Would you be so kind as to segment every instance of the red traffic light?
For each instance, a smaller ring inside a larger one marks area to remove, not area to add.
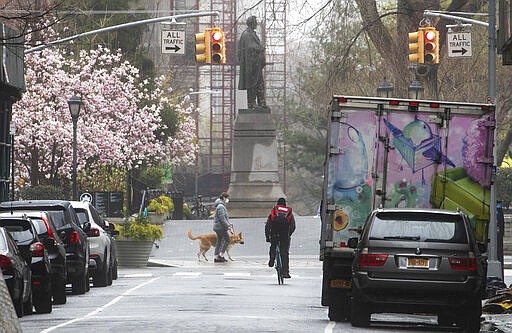
[[[432,42],[433,41],[436,39],[436,34],[435,32],[430,30],[431,31],[427,31],[424,36],[425,36],[426,41]]]
[[[226,64],[225,47],[225,34],[221,28],[213,28],[211,36],[211,43],[212,53],[211,55],[212,63],[217,64]]]

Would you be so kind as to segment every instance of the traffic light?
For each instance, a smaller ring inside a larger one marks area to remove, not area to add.
[[[425,27],[424,38],[424,64],[439,64],[439,32],[433,27]]]
[[[211,62],[210,42],[211,28],[205,28],[205,32],[195,34],[195,39],[196,43],[195,47],[196,53],[196,62],[201,63],[210,64]]]
[[[408,33],[409,45],[408,43],[409,49],[409,62],[413,63],[417,63],[424,64],[424,28],[418,28],[418,31],[412,33]]]
[[[211,35],[211,59],[213,64],[225,64],[226,62],[225,38],[225,34],[221,28],[212,28]]]

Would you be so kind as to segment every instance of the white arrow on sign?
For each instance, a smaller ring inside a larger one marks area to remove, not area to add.
[[[162,30],[161,35],[161,46],[162,48],[160,52],[170,54],[185,54],[185,31],[173,30]]]
[[[471,32],[448,32],[447,35],[448,57],[472,57],[471,36]]]

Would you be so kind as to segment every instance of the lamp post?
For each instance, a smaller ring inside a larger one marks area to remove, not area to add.
[[[68,104],[72,120],[73,126],[73,140],[72,147],[73,151],[72,172],[72,198],[75,202],[78,196],[77,185],[77,123],[80,112],[82,101],[81,97],[74,95],[68,99]]]
[[[408,94],[410,99],[420,99],[423,97],[423,93],[424,89],[421,83],[417,80],[413,80],[410,84],[408,88]]]
[[[392,97],[394,89],[393,85],[388,81],[387,81],[385,77],[384,78],[380,83],[376,90],[377,90],[377,96],[385,98]]]

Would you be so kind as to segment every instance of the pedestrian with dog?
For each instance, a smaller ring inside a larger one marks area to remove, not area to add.
[[[289,251],[291,240],[291,236],[295,230],[296,226],[294,217],[292,212],[292,208],[287,206],[285,198],[279,198],[276,205],[272,209],[267,219],[265,226],[265,230],[266,242],[271,243],[269,253],[269,259],[268,266],[273,267],[275,262],[276,252],[276,247],[279,241],[280,246],[280,250],[283,266],[283,278],[292,278],[289,274]]]
[[[229,201],[229,194],[223,192],[215,202],[215,211],[213,227],[214,232],[217,234],[217,241],[215,247],[214,258],[214,262],[226,262],[228,261],[224,258],[224,254],[230,242],[229,232],[233,233],[233,226],[229,222],[228,212],[226,206]]]

